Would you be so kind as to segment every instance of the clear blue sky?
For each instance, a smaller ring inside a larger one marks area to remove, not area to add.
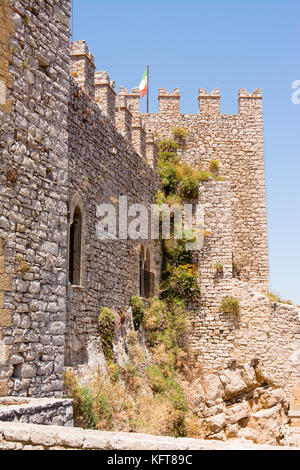
[[[300,80],[299,59],[300,29],[300,0],[129,0],[74,0],[73,34],[73,40],[85,39],[95,56],[97,70],[107,70],[118,87],[122,85],[129,89],[139,84],[147,63],[151,66],[150,112],[157,112],[157,93],[160,86],[170,90],[178,86],[181,91],[182,113],[197,113],[197,88],[220,88],[222,97],[221,110],[225,113],[237,113],[237,94],[239,87],[251,91],[262,87],[264,98],[264,119],[265,147],[271,291],[300,305],[300,213],[299,209],[300,197],[300,105],[292,104],[291,98],[292,92],[291,85],[294,80]]]

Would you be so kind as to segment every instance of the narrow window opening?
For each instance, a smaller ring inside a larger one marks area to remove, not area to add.
[[[154,275],[151,271],[151,261],[150,252],[151,251],[147,250],[145,263],[144,264],[144,296],[145,298],[149,298],[153,296],[154,288]]]
[[[139,283],[140,297],[144,297],[144,250],[142,246],[140,250],[139,267]]]
[[[50,78],[49,69],[49,64],[47,64],[43,62],[39,62],[39,71],[41,72]]]
[[[81,286],[81,252],[82,220],[81,213],[79,207],[76,208],[74,212],[73,221],[70,228],[70,239],[69,262],[69,280],[72,285]]]

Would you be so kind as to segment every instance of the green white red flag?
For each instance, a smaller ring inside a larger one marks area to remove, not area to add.
[[[146,95],[148,86],[148,80],[147,67],[146,67],[142,80],[139,86],[139,90],[142,97],[144,97]]]

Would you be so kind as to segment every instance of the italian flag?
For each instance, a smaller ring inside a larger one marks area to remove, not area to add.
[[[147,67],[146,67],[142,80],[139,86],[139,90],[141,94],[142,97],[146,96],[148,84]]]

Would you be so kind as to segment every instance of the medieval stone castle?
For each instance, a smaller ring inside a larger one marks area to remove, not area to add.
[[[211,160],[218,159],[224,181],[201,182],[199,201],[205,208],[205,227],[210,233],[198,255],[198,269],[202,295],[201,302],[191,305],[191,344],[204,368],[211,371],[225,366],[231,361],[260,361],[264,367],[290,395],[300,377],[300,310],[290,305],[270,301],[264,294],[268,291],[268,249],[265,193],[262,95],[260,90],[250,93],[243,89],[239,91],[239,112],[235,115],[220,114],[220,94],[218,88],[210,92],[199,88],[199,114],[180,114],[180,90],[159,90],[159,112],[155,114],[139,114],[139,89],[128,91],[124,88],[117,94],[107,72],[95,72],[94,58],[85,41],[77,41],[70,46],[70,0],[1,0],[0,35],[0,156],[0,396],[62,397],[63,373],[65,365],[96,364],[101,351],[97,322],[100,306],[113,307],[119,311],[128,309],[130,296],[141,294],[141,269],[153,274],[154,282],[159,282],[160,255],[157,243],[147,240],[100,240],[96,237],[97,205],[116,201],[125,194],[131,204],[137,202],[150,207],[159,188],[156,137],[170,137],[175,126],[188,130],[185,150],[179,152],[182,160],[205,169]],[[220,313],[220,302],[229,294],[240,300],[241,312],[238,324],[229,316]],[[221,263],[224,268],[221,279],[215,276],[215,263]]]

